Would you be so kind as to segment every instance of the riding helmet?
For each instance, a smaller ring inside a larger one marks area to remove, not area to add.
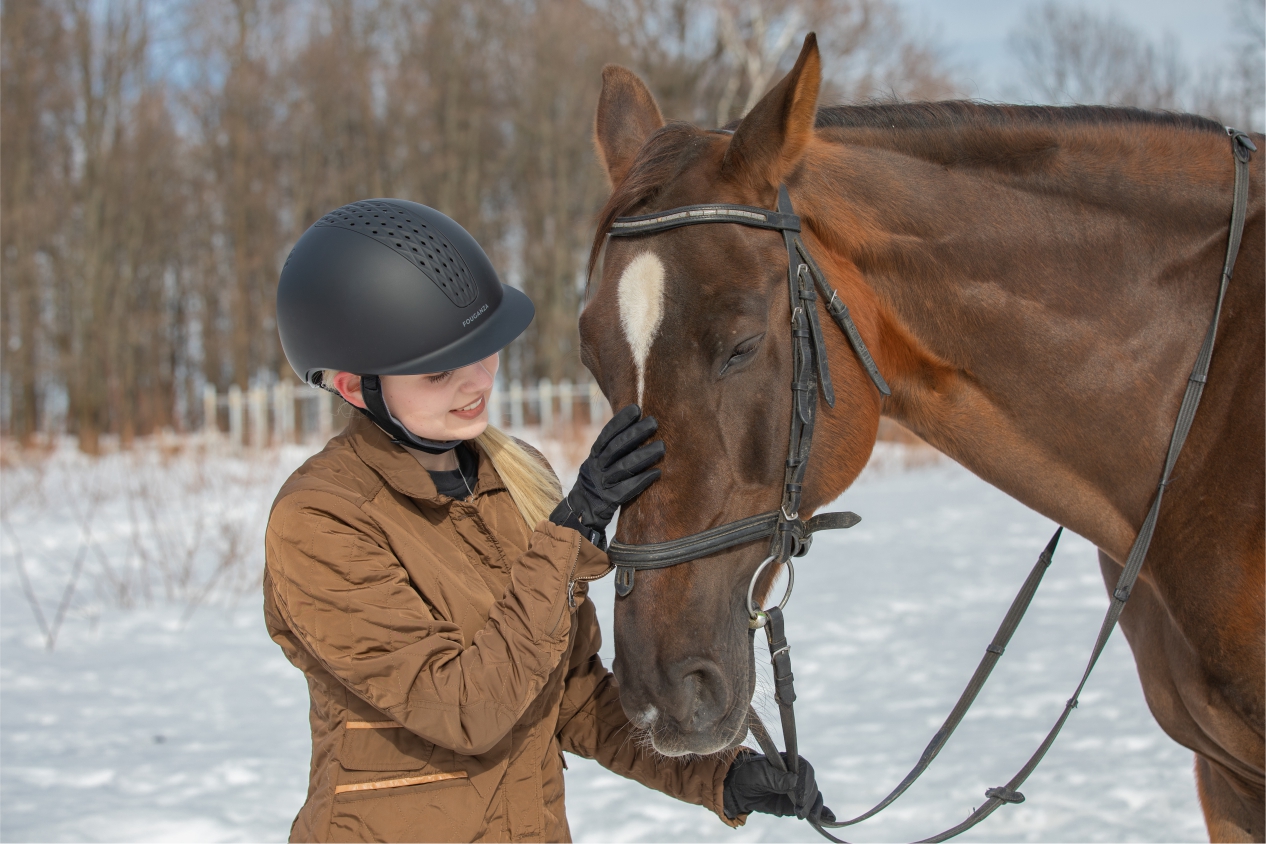
[[[502,349],[526,329],[534,315],[534,306],[524,293],[502,284],[486,253],[466,230],[445,214],[418,203],[397,199],[370,199],[348,204],[328,213],[310,227],[297,242],[282,269],[277,292],[277,320],[283,351],[297,375],[307,383],[317,384],[317,375],[328,368],[369,376],[440,372],[470,365]],[[371,412],[380,395],[376,377],[364,379],[371,418],[396,438],[412,446],[406,432],[382,405],[383,414]]]

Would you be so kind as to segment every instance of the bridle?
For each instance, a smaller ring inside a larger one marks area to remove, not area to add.
[[[803,481],[811,449],[819,386],[829,407],[835,399],[817,312],[815,286],[877,390],[884,396],[892,395],[836,290],[831,289],[799,236],[801,225],[784,184],[779,186],[777,212],[757,207],[728,204],[688,205],[648,215],[616,218],[608,234],[613,237],[648,235],[695,224],[730,223],[782,232],[787,252],[793,358],[793,407],[781,508],[670,541],[637,545],[612,542],[607,553],[616,567],[615,591],[623,598],[632,592],[636,570],[672,567],[764,537],[771,537],[770,551],[749,580],[746,603],[750,634],[763,627],[767,634],[786,752],[786,764],[755,710],[749,708],[748,725],[772,765],[796,773],[799,761],[793,704],[795,697],[783,612],[794,586],[793,558],[806,554],[816,531],[852,527],[861,518],[850,512],[820,514],[806,520],[799,515]],[[1192,424],[1207,380],[1221,308],[1232,274],[1246,219],[1249,180],[1248,161],[1256,147],[1245,133],[1227,127],[1235,163],[1234,197],[1227,250],[1212,318],[1184,393],[1155,497],[1129,553],[1081,680],[1052,729],[1032,756],[1006,785],[987,789],[985,802],[959,824],[918,843],[945,841],[975,826],[1003,804],[1024,802],[1025,796],[1017,790],[1041,762],[1071,713],[1129,597],[1150,546],[1165,489]],[[912,770],[888,796],[863,814],[837,823],[809,817],[808,822],[827,839],[845,844],[825,830],[850,826],[873,816],[901,797],[945,746],[985,683],[1023,617],[1051,561],[1062,532],[1061,526],[1045,547],[1009,609],[966,688]],[[757,580],[770,564],[788,565],[788,584],[778,605],[762,610],[753,603]]]
[[[755,606],[752,595],[758,578],[771,563],[788,565],[788,585],[778,608],[784,608],[795,584],[791,558],[806,554],[816,531],[849,528],[861,520],[856,514],[846,512],[821,514],[801,520],[799,510],[813,437],[819,386],[827,405],[834,407],[835,397],[818,314],[815,286],[826,300],[828,311],[844,333],[867,374],[884,397],[891,393],[837,291],[831,289],[800,238],[801,222],[793,210],[786,186],[779,186],[777,212],[753,206],[729,204],[690,205],[648,215],[616,218],[609,232],[612,237],[644,236],[690,225],[729,223],[781,232],[787,252],[793,362],[792,394],[793,407],[780,508],[670,541],[638,545],[611,542],[607,553],[616,566],[615,589],[621,598],[632,592],[636,570],[671,567],[767,536],[771,539],[769,554],[753,574],[746,596],[752,630],[765,626],[769,614]]]

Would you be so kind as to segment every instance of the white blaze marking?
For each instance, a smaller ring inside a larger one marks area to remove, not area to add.
[[[628,265],[620,277],[618,291],[619,310],[622,327],[631,349],[637,373],[637,404],[642,405],[644,388],[646,362],[662,318],[664,283],[664,265],[653,252],[646,251],[636,256]]]

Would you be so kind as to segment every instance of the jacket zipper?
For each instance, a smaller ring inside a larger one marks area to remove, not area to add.
[[[574,598],[575,574],[578,566],[579,550],[579,544],[580,538],[577,533],[577,541],[572,552],[572,558],[568,574],[567,597],[567,604],[573,611],[575,608]],[[562,609],[560,608],[559,614],[550,630],[549,635],[552,639],[562,618]]]

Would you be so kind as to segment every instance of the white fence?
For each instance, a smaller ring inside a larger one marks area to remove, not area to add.
[[[327,440],[345,421],[334,417],[343,399],[324,390],[282,382],[269,387],[254,387],[244,392],[236,385],[231,385],[225,393],[218,393],[212,384],[203,388],[203,435],[226,438],[232,446],[258,448],[316,438]],[[609,405],[594,381],[573,383],[566,378],[558,382],[542,379],[534,385],[524,386],[517,378],[506,385],[498,381],[488,402],[492,424],[511,430],[534,426],[545,434],[564,434],[574,426],[600,424],[611,416]]]

